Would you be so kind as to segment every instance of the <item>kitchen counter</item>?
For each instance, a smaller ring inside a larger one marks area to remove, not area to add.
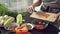
[[[52,25],[50,23],[47,28],[43,30],[38,30],[34,28],[33,30],[29,31],[31,34],[58,34],[59,30],[60,29],[58,29]],[[0,27],[0,34],[16,34],[14,32],[5,30],[3,27]],[[29,18],[29,14],[30,16],[29,12],[26,17],[23,18],[26,19],[26,23],[30,23],[33,19]]]
[[[49,25],[46,29],[42,30],[38,30],[34,29],[31,31],[29,31],[33,34],[58,34],[59,30],[55,27],[53,25],[49,24]]]
[[[33,30],[29,31],[31,34],[58,34],[59,30],[52,25],[50,23],[49,25],[46,29],[42,30],[38,30],[34,28]],[[13,34],[13,32],[5,30],[2,26],[2,28],[0,28],[0,34],[6,34],[6,33],[9,34]],[[2,33],[1,32],[2,30]]]

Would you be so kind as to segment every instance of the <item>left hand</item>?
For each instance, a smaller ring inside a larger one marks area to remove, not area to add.
[[[60,11],[57,15],[58,20],[60,20]]]

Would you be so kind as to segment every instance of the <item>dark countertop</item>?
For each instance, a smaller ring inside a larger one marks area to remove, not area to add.
[[[34,28],[33,30],[29,31],[31,34],[58,34],[59,30],[55,27],[53,25],[49,24],[47,28],[43,30],[38,30]],[[14,33],[12,31],[8,31],[6,30],[2,27],[0,27],[0,34],[12,34]],[[26,19],[27,22],[25,23],[28,23],[32,21],[34,19],[29,18],[29,12],[26,17],[23,18]],[[1,32],[2,32],[3,33],[1,33]]]
[[[34,29],[29,32],[32,34],[58,34],[59,30],[52,25],[50,23],[49,25],[46,29],[42,30],[40,30]],[[1,29],[0,27],[0,34],[7,34],[5,33],[7,32],[9,34],[10,34],[14,33],[6,30],[2,27]],[[1,32],[2,30],[2,33]]]
[[[46,29],[42,30],[38,30],[34,29],[31,31],[29,31],[33,34],[58,34],[59,30],[52,25],[50,23],[49,25]]]

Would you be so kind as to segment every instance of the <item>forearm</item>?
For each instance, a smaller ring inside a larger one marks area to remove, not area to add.
[[[36,6],[40,6],[40,5],[42,2],[42,0],[37,0],[36,2],[32,4],[32,5],[36,7]]]

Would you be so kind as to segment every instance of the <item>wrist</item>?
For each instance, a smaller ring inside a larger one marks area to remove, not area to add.
[[[34,7],[36,7],[36,5],[34,4],[31,5]]]

